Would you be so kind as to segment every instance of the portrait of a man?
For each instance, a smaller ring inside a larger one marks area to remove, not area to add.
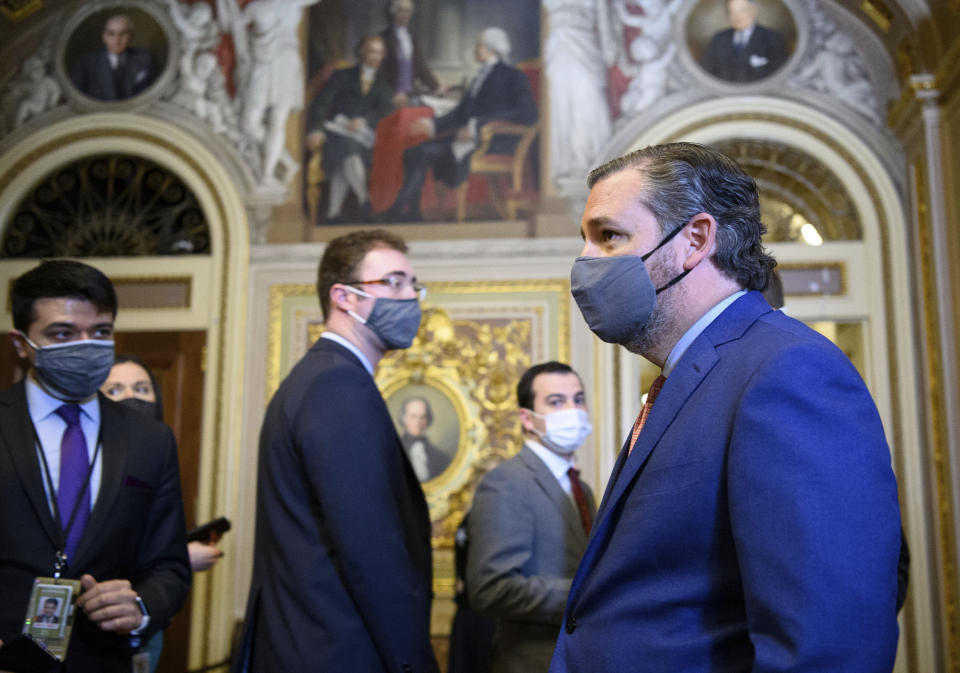
[[[142,93],[155,81],[158,73],[157,60],[150,50],[132,44],[135,37],[135,24],[130,14],[117,12],[108,16],[102,26],[101,45],[97,48],[79,53],[70,68],[71,80],[78,90],[89,97],[102,101],[122,101]]]
[[[399,421],[402,443],[418,478],[422,482],[431,480],[445,470],[453,456],[436,447],[427,434],[427,430],[434,423],[433,411],[426,397],[413,396],[406,399],[402,404]]]
[[[750,83],[769,77],[785,63],[789,54],[786,39],[781,31],[758,22],[759,7],[756,0],[726,0],[726,16],[729,27],[715,32],[700,57],[700,65],[713,76],[734,83]]]
[[[33,620],[33,624],[42,628],[57,628],[60,622],[59,612],[60,600],[52,597],[42,598],[40,610]]]

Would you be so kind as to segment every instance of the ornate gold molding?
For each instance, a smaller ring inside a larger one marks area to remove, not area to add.
[[[929,424],[930,443],[929,454],[933,464],[937,503],[936,514],[941,539],[940,550],[940,578],[943,583],[944,622],[947,638],[948,671],[960,671],[960,634],[958,630],[958,604],[957,562],[954,551],[954,514],[951,507],[951,485],[949,477],[949,461],[945,453],[949,450],[945,435],[946,413],[942,396],[939,318],[937,307],[938,294],[934,275],[935,265],[930,227],[928,198],[925,165],[922,157],[914,162],[913,171],[917,230],[920,260],[919,268],[922,296],[922,315],[924,330],[924,358],[927,383],[926,387],[927,405],[930,411]]]
[[[893,15],[892,11],[884,4],[878,0],[862,0],[860,7],[863,12],[876,24],[881,31],[888,32],[892,23]]]
[[[3,0],[0,3],[0,12],[12,23],[16,24],[43,8],[44,5],[43,0]]]

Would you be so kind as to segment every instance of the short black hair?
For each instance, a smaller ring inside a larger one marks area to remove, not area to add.
[[[117,298],[113,284],[105,274],[94,267],[77,261],[61,259],[42,260],[39,265],[21,275],[14,281],[11,294],[12,317],[15,329],[26,334],[31,324],[36,320],[35,303],[38,299],[53,298],[67,298],[90,301],[100,313],[109,313],[115,318],[117,311]]]
[[[518,407],[533,410],[534,400],[534,394],[532,388],[534,380],[538,375],[546,373],[570,373],[578,376],[570,366],[564,363],[557,361],[550,361],[532,366],[523,373],[517,385],[517,393]]]
[[[45,599],[44,604],[47,605],[52,604],[55,606],[59,606],[59,601],[57,598],[49,597]]]
[[[150,379],[154,391],[155,399],[155,416],[157,420],[164,421],[162,398],[162,392],[157,379],[153,372],[141,358],[135,355],[126,353],[115,353],[114,366],[125,363],[132,363],[141,367],[147,374]]]
[[[333,239],[328,243],[320,262],[318,270],[317,289],[322,312],[324,319],[328,319],[330,314],[330,290],[333,285],[339,283],[349,284],[361,280],[354,277],[361,263],[369,251],[380,248],[393,249],[405,254],[409,251],[403,239],[383,229],[356,231]]]

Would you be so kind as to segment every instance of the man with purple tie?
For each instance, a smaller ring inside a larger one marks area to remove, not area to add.
[[[110,280],[97,269],[76,261],[50,260],[17,277],[10,292],[14,327],[9,334],[17,353],[28,365],[26,378],[0,394],[0,585],[4,588],[0,610],[0,638],[7,640],[21,631],[35,578],[61,573],[63,578],[80,579],[82,590],[65,665],[70,672],[129,672],[135,647],[156,630],[165,628],[186,599],[191,577],[184,533],[185,528],[175,442],[168,427],[97,393],[114,363],[113,332],[118,300]]]

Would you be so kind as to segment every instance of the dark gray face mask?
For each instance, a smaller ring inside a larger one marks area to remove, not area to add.
[[[646,259],[672,239],[685,227],[685,223],[673,230],[650,251],[643,256],[627,255],[608,257],[578,257],[575,261],[571,273],[571,292],[584,318],[591,330],[602,340],[609,343],[623,344],[628,342],[645,327],[656,306],[656,295],[680,281],[691,269],[685,270],[659,289],[655,289],[644,263]]]
[[[65,401],[78,401],[93,395],[108,377],[114,362],[114,341],[96,340],[84,340],[38,347],[25,335],[21,335],[35,351],[34,368],[40,381],[54,394]]]
[[[420,326],[422,314],[419,299],[396,299],[380,297],[375,297],[374,306],[369,316],[365,319],[350,310],[350,315],[370,329],[381,341],[387,350],[398,349],[404,349],[411,346]],[[348,286],[350,290],[364,297],[374,296],[352,287]]]

